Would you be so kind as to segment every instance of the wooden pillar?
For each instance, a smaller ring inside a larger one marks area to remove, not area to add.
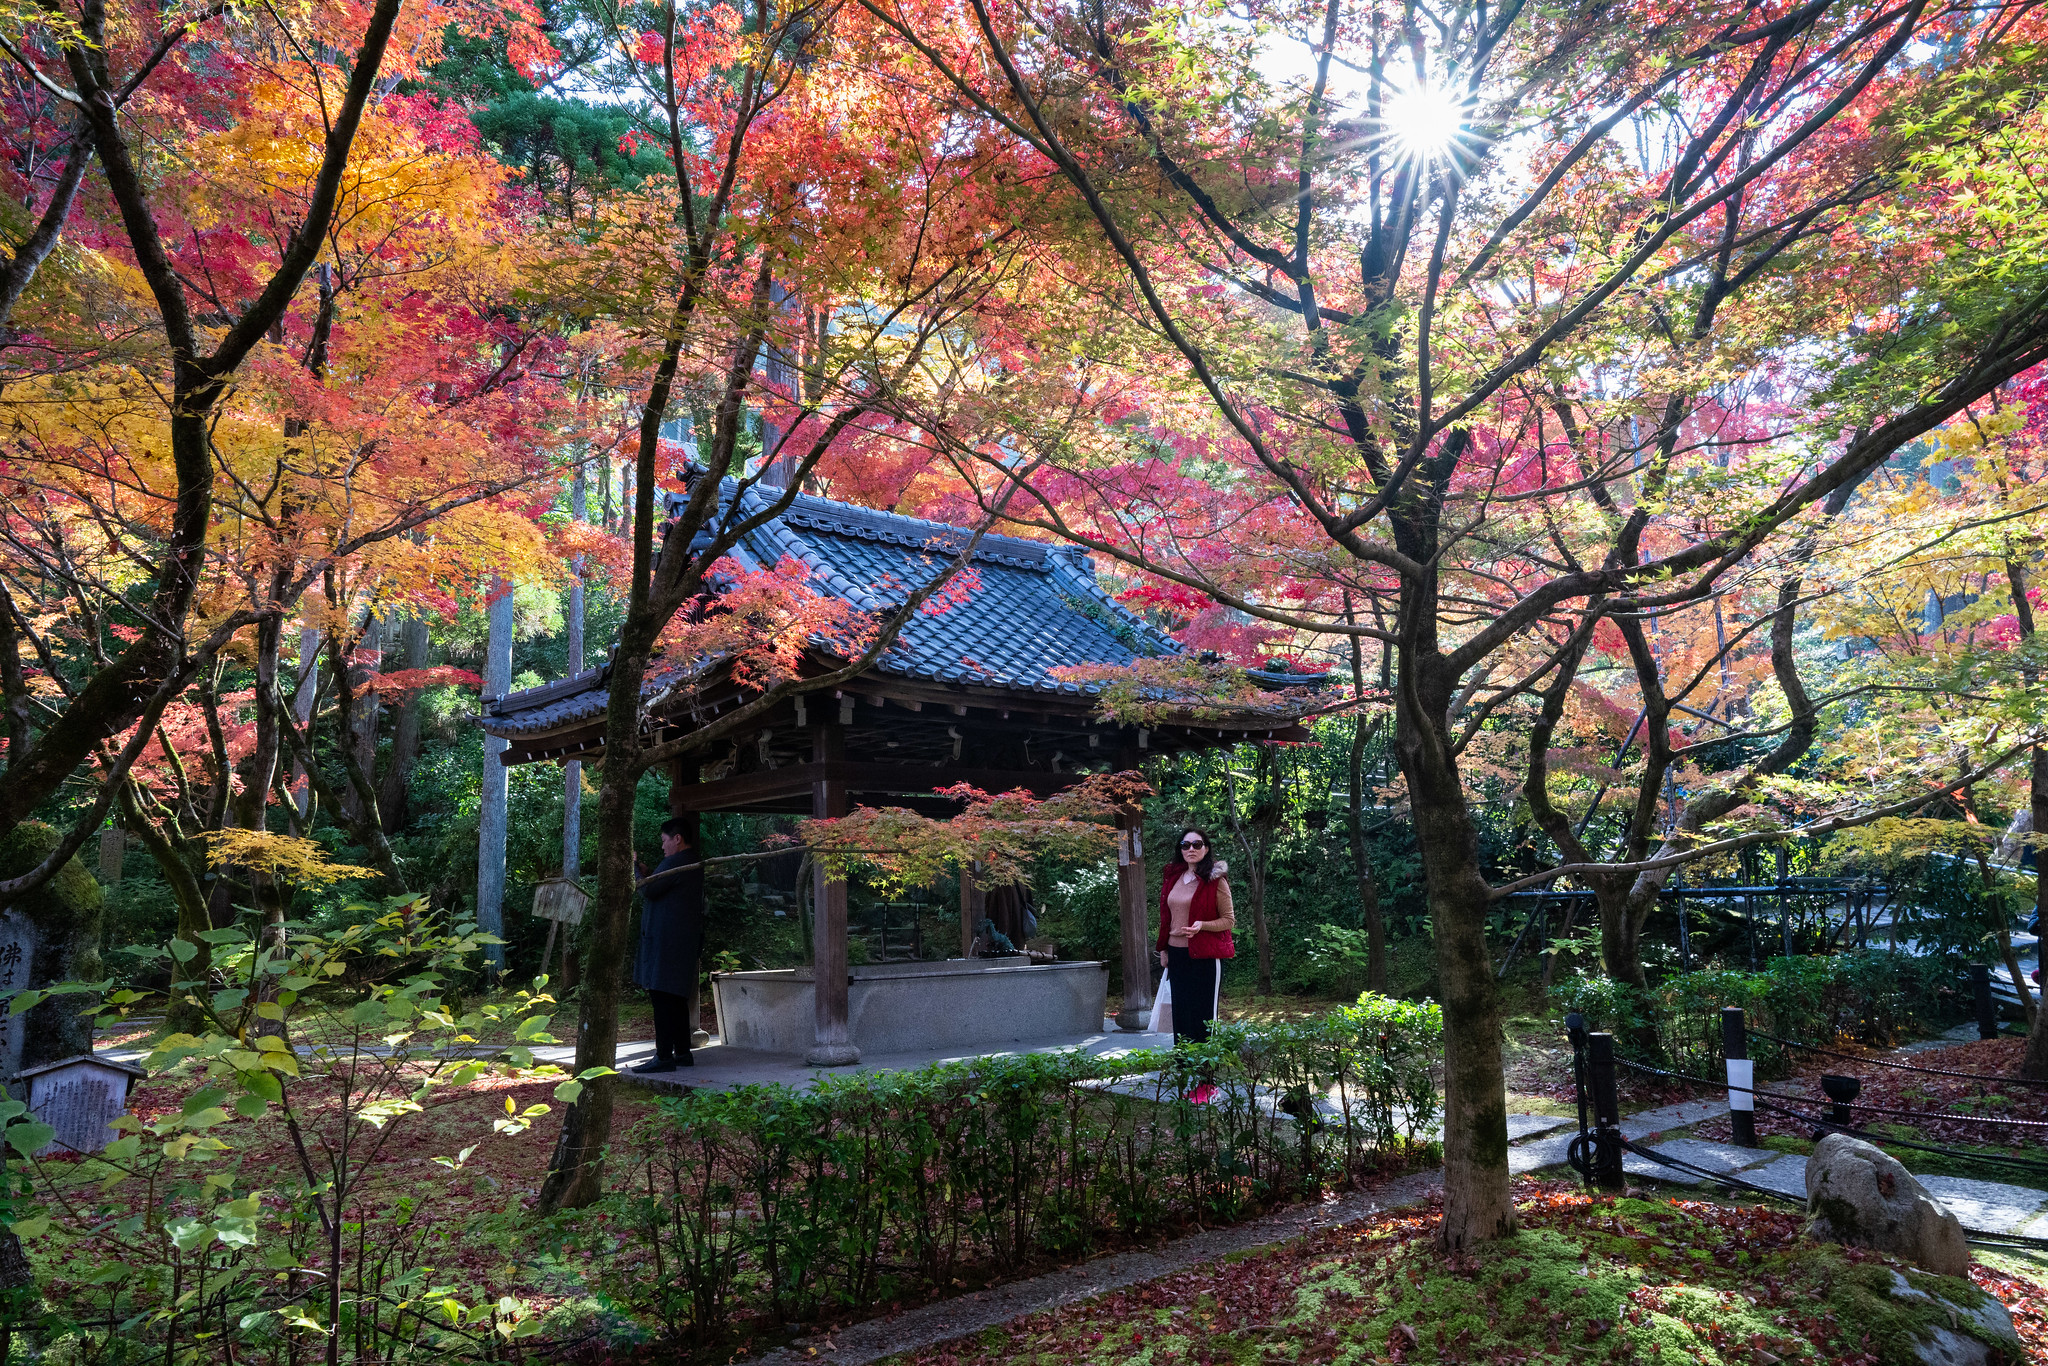
[[[685,808],[684,797],[686,788],[697,783],[699,766],[695,757],[687,755],[673,761],[670,768],[669,810],[672,817],[680,817],[688,823],[688,840],[693,847],[699,846],[701,839],[701,827],[698,813]],[[700,984],[698,974],[693,973],[686,1001],[686,1015],[691,1027],[691,1049],[709,1046],[711,1035],[701,1027]]]
[[[1143,811],[1133,809],[1119,812],[1117,823],[1119,894],[1123,980],[1122,1006],[1116,1017],[1118,1028],[1128,1031],[1145,1030],[1152,1007],[1152,974],[1156,958],[1156,918],[1148,894],[1142,839]]]
[[[981,865],[978,860],[962,866],[960,873],[960,905],[961,915],[960,956],[964,959],[971,957],[973,944],[979,924],[986,914],[986,893],[979,879]]]
[[[847,886],[842,879],[829,879],[821,863],[814,872],[813,973],[815,1012],[815,1043],[805,1060],[812,1066],[844,1066],[859,1062],[859,1053],[850,1036],[848,1000]],[[821,819],[846,815],[849,797],[842,781],[822,779],[812,784],[813,816]],[[813,726],[813,761],[828,764],[844,758],[843,732],[837,722],[821,722]]]

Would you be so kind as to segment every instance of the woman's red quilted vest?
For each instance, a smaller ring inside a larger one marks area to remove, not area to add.
[[[1196,932],[1190,939],[1188,946],[1190,958],[1198,959],[1234,959],[1234,940],[1229,931],[1204,931]],[[1217,888],[1222,879],[1220,874],[1197,885],[1189,913],[1190,922],[1216,919]],[[1170,873],[1162,878],[1162,889],[1159,900],[1159,924],[1156,948],[1162,951],[1168,947],[1172,918],[1167,896],[1178,878]]]

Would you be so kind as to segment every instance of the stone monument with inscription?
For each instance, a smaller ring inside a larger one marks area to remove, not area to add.
[[[68,981],[95,981],[102,975],[99,948],[103,910],[101,887],[76,855],[41,886],[12,900],[0,913],[0,999],[27,988],[45,988]],[[93,1052],[91,1022],[82,1014],[98,1004],[91,994],[69,994],[50,998],[19,1015],[0,1005],[0,1081],[16,1099],[28,1100],[15,1080],[29,1068]],[[56,850],[61,837],[53,827],[39,822],[24,822],[0,840],[0,878],[15,877],[34,868]]]
[[[126,1111],[126,1100],[135,1083],[147,1075],[139,1068],[104,1056],[82,1055],[22,1069],[15,1081],[27,1089],[27,1102],[31,1115],[55,1128],[55,1137],[38,1152],[38,1156],[68,1152],[97,1153],[120,1135],[110,1125]]]

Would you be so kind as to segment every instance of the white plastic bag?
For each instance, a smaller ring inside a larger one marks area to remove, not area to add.
[[[1163,975],[1162,976],[1148,1025],[1149,1032],[1158,1033],[1172,1032],[1173,1026],[1172,1020],[1170,979]]]

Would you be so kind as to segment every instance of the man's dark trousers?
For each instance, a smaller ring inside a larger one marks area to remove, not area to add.
[[[641,934],[634,975],[635,983],[648,991],[654,1012],[657,1058],[688,1066],[691,1058],[690,1042],[696,1022],[687,1018],[687,1001],[696,977],[703,936],[703,871],[696,850],[687,848],[664,859],[643,883]]]

